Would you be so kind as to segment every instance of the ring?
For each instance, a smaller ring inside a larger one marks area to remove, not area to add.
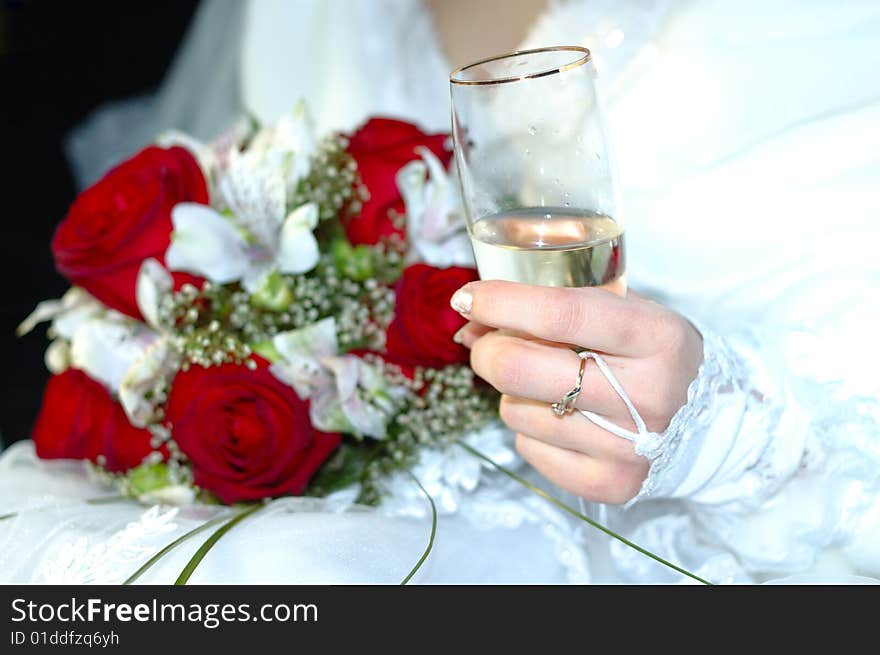
[[[556,417],[562,418],[568,413],[574,410],[574,405],[581,391],[583,378],[585,371],[588,351],[583,351],[578,354],[580,360],[580,364],[575,387],[567,393],[566,393],[561,402],[552,403],[551,407]]]

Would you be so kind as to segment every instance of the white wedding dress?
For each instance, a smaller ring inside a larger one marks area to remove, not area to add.
[[[643,546],[713,582],[808,581],[867,581],[880,576],[880,259],[880,60],[880,6],[875,2],[690,2],[588,0],[551,3],[524,46],[578,43],[593,48],[602,78],[623,185],[631,285],[692,318],[704,333],[705,363],[663,439],[652,445],[650,476],[632,506],[608,509],[609,525]],[[94,177],[108,155],[124,155],[161,128],[177,127],[207,138],[243,108],[271,120],[306,96],[322,129],[349,129],[370,114],[400,115],[435,130],[448,130],[448,70],[426,9],[416,0],[258,0],[247,3],[207,1],[167,82],[155,98],[105,111],[75,135],[70,144],[84,181]],[[545,501],[482,467],[468,454],[456,449],[427,455],[416,473],[436,500],[441,514],[434,550],[415,582],[678,582],[686,579],[561,513]],[[25,441],[0,456],[0,514],[18,513],[0,522],[0,579],[11,582],[120,582],[160,548],[221,510],[207,507],[151,508],[131,503],[86,504],[102,493],[75,462],[39,462]],[[350,498],[276,500],[223,537],[198,568],[191,582],[398,583],[419,557],[431,531],[427,502],[412,482],[401,475],[382,509],[351,507]],[[172,582],[207,533],[201,533],[162,559],[141,582]],[[517,467],[506,432],[494,428],[471,441],[502,463]]]

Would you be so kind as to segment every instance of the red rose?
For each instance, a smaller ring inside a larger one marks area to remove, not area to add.
[[[361,181],[369,192],[369,199],[364,204],[361,212],[347,223],[346,232],[351,244],[376,244],[381,238],[396,234],[404,235],[404,230],[393,225],[390,212],[405,215],[405,206],[397,186],[395,176],[401,167],[411,161],[420,157],[415,148],[421,146],[428,148],[447,167],[452,155],[443,146],[448,138],[446,134],[427,135],[413,124],[386,118],[372,118],[350,137],[348,151],[356,161]]]
[[[195,484],[217,495],[225,503],[302,493],[311,477],[340,442],[340,435],[318,432],[310,423],[308,404],[299,398],[293,389],[272,376],[264,359],[259,361],[256,371],[233,363],[206,368],[198,366],[179,372],[174,380],[167,408],[167,414],[175,441],[192,462]]]
[[[136,318],[141,318],[135,298],[136,279],[143,259],[153,257],[163,261],[172,230],[171,209],[180,202],[208,203],[208,191],[203,175],[196,161],[188,151],[180,147],[166,149],[149,147],[110,171],[97,183],[80,194],[57,229],[52,242],[52,250],[58,271],[110,307]],[[185,274],[175,274],[177,284],[195,279]]]
[[[423,366],[437,368],[452,364],[468,362],[469,356],[467,349],[453,342],[452,337],[467,321],[449,306],[450,299],[454,292],[463,285],[478,278],[476,270],[462,267],[439,269],[423,264],[415,264],[405,269],[397,285],[395,315],[386,332],[386,352],[389,360],[399,364]]]
[[[151,452],[151,435],[147,430],[135,427],[130,424],[121,405],[116,402],[104,386],[79,369],[69,369],[50,378],[44,391],[43,404],[32,433],[38,456],[45,459],[88,459],[96,463],[99,455],[104,455],[106,468],[111,471],[124,471],[140,464],[145,456]]]

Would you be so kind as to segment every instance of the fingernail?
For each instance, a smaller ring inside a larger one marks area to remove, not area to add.
[[[459,344],[463,344],[464,339],[463,338],[465,330],[465,327],[461,327],[453,336],[452,339],[455,343]]]
[[[450,304],[453,309],[462,314],[467,314],[472,310],[473,294],[463,288],[456,291],[453,295],[450,301]]]

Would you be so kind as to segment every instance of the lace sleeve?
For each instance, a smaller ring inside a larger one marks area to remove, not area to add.
[[[688,401],[673,417],[667,430],[657,438],[638,444],[637,450],[652,461],[649,475],[635,501],[651,497],[682,498],[705,504],[735,504],[748,508],[757,506],[763,498],[771,494],[797,469],[806,453],[807,418],[783,382],[754,374],[749,365],[758,347],[753,338],[740,339],[738,343],[726,341],[710,330],[702,328],[704,344],[704,362],[688,390]]]
[[[876,547],[880,534],[880,401],[875,395],[859,395],[839,384],[799,375],[789,349],[766,334],[764,340],[757,334],[719,336],[703,328],[704,362],[688,390],[688,399],[663,434],[638,444],[641,453],[651,460],[650,473],[637,497],[630,503],[648,507],[647,500],[677,500],[686,513],[664,511],[640,527],[638,536],[654,547],[648,527],[670,529],[681,542],[711,544],[733,555],[750,575],[763,573],[767,575],[806,570],[876,574],[880,569],[880,553]],[[798,342],[802,336],[791,330],[786,341]]]

